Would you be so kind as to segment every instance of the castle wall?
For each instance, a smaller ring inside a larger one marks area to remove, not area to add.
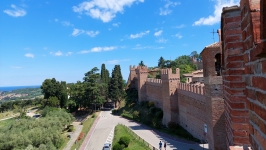
[[[148,101],[150,101],[154,102],[155,106],[159,108],[163,109],[163,105],[162,98],[163,100],[162,93],[162,80],[160,79],[156,79],[148,78],[145,85],[146,87],[146,97]]]
[[[204,132],[204,124],[206,124],[206,115],[207,117],[206,110],[206,99],[204,95],[203,87],[201,86],[197,86],[197,87],[190,84],[188,84],[180,83],[177,92],[178,97],[179,113],[179,124],[185,129],[189,132],[195,137],[201,140],[204,140],[208,137],[205,137]]]

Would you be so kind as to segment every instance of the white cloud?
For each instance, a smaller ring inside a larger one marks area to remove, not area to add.
[[[72,34],[72,36],[77,36],[85,32],[84,30],[80,29],[78,29],[74,28]]]
[[[228,6],[239,5],[239,0],[215,0],[214,12],[213,15],[209,15],[208,17],[203,17],[193,23],[193,26],[206,25],[212,25],[220,22],[221,15],[222,11],[222,8]]]
[[[30,50],[30,48],[29,47],[25,47],[24,50]]]
[[[112,19],[116,17],[116,13],[121,12],[119,13],[123,13],[124,11],[124,7],[126,6],[130,7],[134,2],[144,2],[144,0],[92,0],[90,1],[86,1],[81,3],[77,6],[73,6],[73,11],[81,14],[84,13],[89,16],[93,18],[102,20],[104,22],[108,22],[112,20]]]
[[[163,31],[161,30],[160,30],[156,32],[155,31],[154,36],[160,36],[161,35]]]
[[[60,51],[56,51],[58,52],[53,53],[55,52],[50,52],[51,55],[58,56],[62,56],[64,54]]]
[[[64,26],[72,26],[74,25],[69,22],[67,21],[62,21],[61,24]]]
[[[140,38],[145,35],[149,33],[151,31],[148,30],[146,31],[135,34],[131,34],[130,37],[131,39]]]
[[[174,6],[182,4],[179,2],[175,2],[168,0],[164,0],[166,3],[163,8],[160,8],[160,12],[159,15],[167,15],[171,13],[173,11],[169,8],[172,7],[176,7]]]
[[[30,53],[28,53],[23,56],[30,58],[34,58],[34,54]]]
[[[155,42],[162,43],[166,43],[168,41],[166,39],[162,38],[159,39]]]
[[[49,49],[47,47],[43,47],[44,51],[45,50]]]
[[[58,22],[59,20],[57,18],[53,21]]]
[[[11,3],[11,8],[13,8],[13,10],[11,10],[7,9],[3,11],[5,13],[13,17],[22,17],[26,15],[27,13],[24,9],[20,8],[19,9],[16,5],[12,4]]]
[[[99,31],[86,31],[86,34],[90,36],[90,37],[94,37],[100,33]]]
[[[99,31],[86,31],[82,29],[80,29],[74,28],[72,34],[72,36],[77,36],[81,34],[85,34],[84,33],[91,37],[94,37],[100,33]]]
[[[11,68],[16,69],[21,69],[23,67],[17,66],[11,66]]]
[[[180,24],[182,25],[175,26],[175,28],[184,28],[186,26],[184,24]]]
[[[107,51],[111,51],[117,49],[117,47],[115,46],[111,46],[109,47],[95,47],[89,50],[83,50],[77,53],[80,54],[84,54],[92,52],[98,52]]]
[[[149,46],[142,46],[138,45],[140,46],[136,45],[137,46],[131,49],[151,49],[153,47]]]
[[[72,55],[72,52],[68,52],[67,51],[66,56],[68,56]]]
[[[120,27],[118,26],[122,23],[119,22],[117,23],[113,23],[112,26],[116,27]]]
[[[129,61],[131,60],[129,59],[123,59],[121,60],[114,60],[106,61],[107,64],[118,64],[122,62]]]
[[[183,36],[182,35],[177,33],[178,34],[173,35],[179,39],[181,39]]]

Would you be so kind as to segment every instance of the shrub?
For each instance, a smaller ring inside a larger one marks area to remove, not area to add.
[[[95,114],[93,114],[92,117],[93,119],[95,116]]]
[[[141,101],[140,104],[142,106],[146,106],[148,103],[148,101]]]
[[[113,111],[112,109],[112,114],[116,114],[117,112],[118,111],[114,109]]]
[[[127,147],[128,147],[130,141],[130,137],[126,136],[122,136],[119,141],[119,143],[120,145],[124,144],[126,148]]]
[[[148,104],[148,108],[153,107],[154,106],[154,102],[149,102]]]
[[[122,150],[122,148],[120,144],[119,143],[115,143],[113,146],[113,150]]]
[[[74,126],[73,125],[69,125],[68,130],[68,132],[73,132],[74,128]]]
[[[133,119],[138,119],[140,114],[139,111],[134,111],[133,114]]]
[[[156,118],[158,119],[162,119],[163,117],[163,111],[159,110],[161,111],[157,111],[155,115]]]
[[[154,107],[150,107],[149,112],[153,114],[155,114],[156,110],[156,108]]]
[[[168,128],[171,130],[173,130],[179,127],[178,126],[175,122],[169,122],[168,124]]]

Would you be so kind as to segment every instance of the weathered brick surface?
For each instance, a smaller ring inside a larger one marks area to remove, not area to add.
[[[264,43],[266,36],[265,30],[266,24],[264,23],[266,14],[265,10],[266,6],[264,0],[241,0],[240,3],[241,17],[240,21],[236,14],[237,10],[233,13],[232,11],[224,11],[222,17],[223,22],[222,27],[222,31],[224,44],[223,46],[225,67],[225,71],[223,71],[225,105],[227,133],[227,142],[228,146],[232,146],[236,145],[240,146],[249,145],[249,142],[253,150],[262,149],[266,149],[265,143],[266,139],[265,129],[266,125],[266,107],[265,103],[266,91],[266,65],[265,61],[266,53],[266,48]],[[230,20],[232,24],[237,24],[240,22],[241,34],[242,39],[238,39],[237,32],[227,32],[236,27],[225,25]],[[233,53],[227,52],[232,47],[234,42],[238,45],[237,48],[242,50],[242,54],[237,52]],[[234,16],[235,19],[225,19],[228,16]],[[243,55],[243,64],[240,63],[241,55]],[[230,147],[230,149],[244,149],[242,148]],[[231,12],[234,15],[230,15]],[[243,43],[241,48],[241,42]]]

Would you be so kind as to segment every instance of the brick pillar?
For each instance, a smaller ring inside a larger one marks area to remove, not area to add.
[[[138,100],[141,101],[145,101],[146,99],[146,85],[145,83],[147,79],[148,75],[148,68],[145,66],[138,66],[136,70],[138,83]]]
[[[172,73],[172,69],[162,69],[161,71],[162,87],[163,105],[163,113],[164,111],[163,121],[162,121],[164,125],[166,125],[171,121],[178,123],[179,122],[178,113],[179,109],[178,108],[178,104],[177,87],[179,82],[180,84],[180,72],[178,68],[176,70],[176,74],[174,74]]]
[[[232,7],[227,7],[223,8],[221,29],[222,27],[222,38],[224,58],[223,85],[224,90],[223,92],[225,100],[225,114],[226,134],[226,138],[227,150],[231,146],[237,145],[241,146],[245,145],[249,145],[249,125],[248,121],[249,119],[247,105],[246,106],[247,101],[245,92],[245,72],[244,53],[243,48],[242,37],[249,37],[245,31],[242,35],[241,23],[241,10],[237,5]]]

